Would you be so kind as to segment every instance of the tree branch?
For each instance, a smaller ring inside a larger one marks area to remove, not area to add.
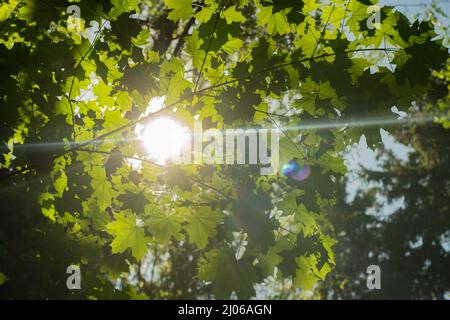
[[[228,81],[200,89],[184,96],[178,100],[153,113],[151,113],[147,116],[137,120],[132,121],[122,126],[111,131],[96,137],[88,141],[77,144],[71,148],[54,156],[56,158],[76,151],[91,144],[102,140],[109,136],[134,126],[137,124],[142,123],[160,114],[169,110],[187,99],[200,95],[204,92],[219,88],[224,87],[237,82],[242,79],[236,78]],[[257,76],[275,70],[298,64],[328,57],[336,55],[336,53],[327,53],[317,56],[307,58],[292,62],[282,64],[267,68],[255,73],[253,76]],[[365,49],[344,50],[344,53],[369,52],[370,51],[399,51],[398,49],[382,48],[369,48]]]

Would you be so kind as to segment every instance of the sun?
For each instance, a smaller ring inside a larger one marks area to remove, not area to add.
[[[156,161],[158,164],[163,165],[172,157],[180,154],[190,138],[190,136],[188,128],[182,126],[171,118],[161,117],[150,122],[144,127],[140,138],[150,158]]]

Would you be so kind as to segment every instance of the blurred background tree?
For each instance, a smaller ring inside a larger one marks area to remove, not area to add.
[[[342,200],[328,213],[338,241],[335,253],[337,265],[336,270],[327,280],[321,291],[324,298],[403,299],[438,299],[449,298],[450,286],[450,132],[441,126],[411,124],[395,129],[393,135],[397,141],[411,148],[406,161],[401,160],[390,150],[383,148],[376,153],[383,170],[362,169],[361,174],[362,184],[354,200],[346,204],[346,179],[341,180],[340,195],[336,198]],[[382,290],[368,290],[366,286],[366,268],[372,264],[380,266],[382,274]],[[392,213],[386,214],[386,206],[393,205],[397,200],[400,204]],[[415,116],[421,116],[420,111],[415,110]]]

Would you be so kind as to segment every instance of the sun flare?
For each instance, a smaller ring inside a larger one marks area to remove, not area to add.
[[[163,165],[172,157],[181,153],[190,136],[188,129],[170,118],[158,118],[148,123],[144,128],[140,139],[143,141],[143,144],[148,153],[149,157],[156,161],[159,164]]]

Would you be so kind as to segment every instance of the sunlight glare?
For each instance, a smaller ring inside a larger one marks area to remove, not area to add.
[[[155,160],[158,164],[163,165],[172,157],[181,153],[184,147],[190,138],[189,132],[187,128],[182,126],[170,118],[158,118],[146,125],[140,138],[150,157]]]

